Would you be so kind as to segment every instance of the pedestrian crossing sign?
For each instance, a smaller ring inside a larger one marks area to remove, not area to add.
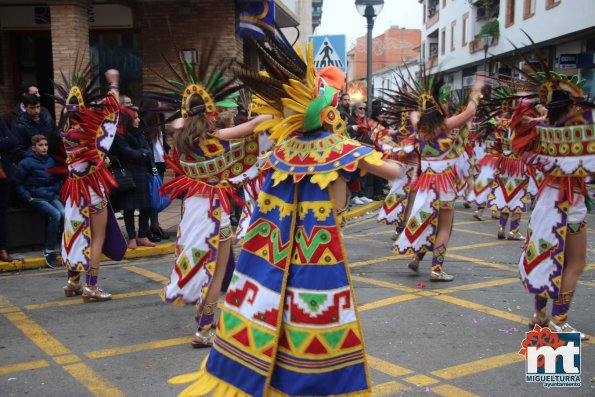
[[[336,66],[346,73],[346,35],[313,35],[308,38],[313,41],[314,59],[314,65],[318,71],[327,66]]]

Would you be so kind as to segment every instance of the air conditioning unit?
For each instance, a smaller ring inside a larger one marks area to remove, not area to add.
[[[474,81],[474,76],[465,76],[467,77],[463,77],[463,86],[465,87],[472,86]]]

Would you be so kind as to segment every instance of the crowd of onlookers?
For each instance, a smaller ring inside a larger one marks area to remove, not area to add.
[[[58,267],[55,250],[59,240],[64,214],[64,207],[60,198],[61,185],[66,175],[65,154],[60,134],[55,121],[49,111],[41,106],[39,89],[35,85],[30,84],[23,87],[21,100],[4,119],[0,120],[0,261],[10,262],[13,258],[7,252],[7,210],[9,206],[25,206],[46,216],[47,225],[44,255],[47,265],[51,267]],[[134,181],[134,188],[120,192],[116,191],[109,197],[113,208],[124,221],[129,240],[128,247],[133,250],[140,246],[154,246],[156,242],[170,237],[159,224],[158,213],[151,209],[148,178],[155,167],[162,179],[165,171],[164,155],[169,149],[165,137],[165,129],[160,126],[157,113],[140,112],[127,95],[120,95],[120,101],[123,107],[116,137],[108,155],[110,167],[122,167],[131,174]],[[135,224],[135,214],[138,215],[138,228]],[[150,108],[155,104],[146,104],[145,108]]]
[[[337,107],[342,118],[347,123],[347,131],[350,137],[362,143],[370,146],[374,146],[372,139],[372,133],[375,128],[385,127],[382,118],[382,111],[380,101],[373,101],[369,118],[368,113],[367,104],[361,101],[357,101],[352,104],[349,93],[342,93]],[[386,181],[379,177],[370,174],[365,176],[356,175],[349,183],[349,187],[351,194],[351,204],[356,205],[360,205],[370,203],[373,201],[381,201],[385,199],[384,189],[386,185]]]

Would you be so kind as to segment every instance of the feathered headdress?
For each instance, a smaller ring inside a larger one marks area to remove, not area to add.
[[[554,107],[567,105],[567,103],[561,104],[554,101],[554,92],[559,91],[565,93],[571,102],[580,103],[585,100],[582,88],[586,82],[580,80],[576,75],[570,76],[550,71],[543,57],[531,37],[524,31],[531,44],[528,46],[536,59],[537,63],[530,62],[526,55],[520,52],[518,48],[511,42],[524,62],[524,67],[522,68],[512,64],[508,65],[526,79],[525,86],[529,85],[533,94],[525,95],[525,97],[538,97],[540,102],[547,107]]]
[[[77,52],[73,70],[69,78],[61,69],[62,84],[51,80],[57,93],[56,95],[51,95],[55,102],[63,106],[59,124],[61,130],[65,125],[68,113],[77,112],[92,105],[99,105],[102,96],[98,83],[99,75],[97,72],[98,66],[84,61],[84,56]]]
[[[231,61],[221,60],[213,69],[209,68],[209,64],[213,59],[215,44],[212,42],[204,47],[199,64],[191,62],[184,59],[181,52],[176,47],[176,63],[171,63],[161,54],[173,78],[168,78],[153,70],[163,83],[149,83],[145,85],[158,89],[160,91],[145,91],[143,96],[160,102],[164,105],[154,109],[146,109],[150,111],[173,112],[163,123],[167,123],[180,117],[185,118],[205,112],[211,116],[215,115],[218,107],[228,107],[233,101],[234,93],[242,88],[235,80],[226,77]],[[191,98],[196,95],[201,98],[200,105],[190,106]]]
[[[325,123],[333,127],[334,132],[341,132],[346,127],[336,108],[339,93],[345,83],[345,76],[338,68],[328,67],[317,73],[313,61],[313,47],[311,42],[307,45],[305,54],[298,45],[295,50],[278,31],[259,38],[251,38],[248,42],[257,52],[265,71],[258,72],[239,64],[233,71],[241,81],[254,92],[253,109],[254,113],[274,115],[274,118],[259,125],[256,131],[269,130],[273,140],[280,141],[296,132],[309,132],[321,127]]]

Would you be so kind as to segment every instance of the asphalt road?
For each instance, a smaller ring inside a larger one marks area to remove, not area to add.
[[[422,395],[427,396],[595,396],[595,342],[583,343],[581,354],[582,387],[545,389],[540,383],[525,383],[525,360],[518,354],[532,310],[532,297],[525,292],[517,277],[516,267],[521,243],[496,239],[497,220],[474,221],[469,210],[457,207],[454,230],[444,269],[455,276],[453,283],[429,283],[430,257],[422,263],[419,277],[406,268],[409,258],[394,255],[390,249],[392,229],[365,217],[355,220],[344,230],[346,246],[363,326],[374,396]],[[100,285],[115,296],[112,302],[83,304],[80,298],[65,298],[61,290],[65,280],[64,271],[47,269],[0,275],[0,396],[176,396],[185,386],[167,384],[169,378],[197,370],[208,350],[193,350],[188,342],[194,331],[194,309],[190,307],[172,307],[161,302],[157,294],[171,271],[172,255],[105,264],[100,273]],[[588,266],[578,287],[569,320],[578,329],[595,335],[595,229],[589,229]],[[595,215],[588,215],[589,225],[595,225]]]

